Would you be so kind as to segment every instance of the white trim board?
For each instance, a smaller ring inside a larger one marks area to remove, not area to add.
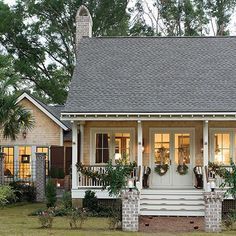
[[[25,98],[27,99],[33,104],[40,110],[45,114],[59,126],[64,130],[67,131],[68,129],[68,127],[67,127],[59,120],[53,115],[48,111],[39,103],[32,97],[28,94],[24,92],[23,94],[18,97],[17,102],[18,103],[24,99]]]
[[[68,120],[91,121],[96,120],[101,121],[105,120],[116,121],[124,121],[128,120],[133,121],[141,120],[139,121],[154,120],[152,121],[161,120],[181,120],[185,121],[192,120],[196,120],[200,121],[205,120],[216,120],[214,121],[230,120],[235,121],[236,119],[236,113],[234,112],[224,112],[226,113],[218,112],[209,112],[201,113],[203,112],[195,113],[197,112],[185,113],[187,112],[179,113],[181,112],[173,113],[119,113],[79,113],[75,112],[71,113],[62,112],[61,115],[61,120]]]

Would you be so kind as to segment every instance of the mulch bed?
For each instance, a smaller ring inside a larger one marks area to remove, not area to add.
[[[200,231],[204,231],[204,217],[172,217],[152,216],[140,216],[140,220],[139,229],[142,232],[187,232]]]

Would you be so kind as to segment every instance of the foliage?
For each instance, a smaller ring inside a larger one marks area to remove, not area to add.
[[[232,230],[233,226],[236,221],[236,210],[232,210],[231,212],[227,214],[226,218],[223,220],[223,224],[227,230]]]
[[[16,181],[9,184],[13,189],[17,198],[17,201],[21,202],[23,201],[34,202],[36,199],[36,190],[35,186],[26,184],[19,181]]]
[[[53,178],[63,179],[65,176],[65,174],[62,168],[52,167],[50,171],[50,177]]]
[[[50,209],[41,212],[38,217],[40,223],[42,228],[51,228],[52,226],[54,214],[53,208],[48,208]]]
[[[176,171],[181,175],[186,175],[188,172],[188,166],[184,163],[185,164],[180,164],[177,166],[177,170]]]
[[[26,131],[31,129],[34,125],[34,120],[32,114],[21,105],[17,103],[17,96],[13,95],[11,95],[8,91],[9,87],[15,83],[13,79],[8,79],[10,80],[0,81],[0,88],[1,92],[0,97],[0,129],[3,130],[3,137],[6,138],[10,138],[14,141],[22,130]]]
[[[230,159],[230,165],[232,169],[228,169],[222,166],[221,169],[222,170],[221,172],[224,179],[224,182],[220,185],[222,186],[219,186],[223,188],[227,186],[226,194],[229,195],[231,195],[236,201],[236,166],[232,159]]]
[[[62,204],[64,209],[70,209],[72,207],[72,203],[71,192],[67,191],[69,192],[64,192],[62,196],[62,200],[61,198]]]
[[[209,162],[208,165],[209,171],[215,172],[215,174],[223,178],[224,178],[225,173],[225,169],[224,166],[222,166],[218,164],[213,162]]]
[[[90,190],[86,190],[85,195],[83,201],[83,207],[86,208],[91,211],[96,211],[98,208],[98,200],[95,194],[95,192]]]
[[[118,196],[123,188],[125,188],[127,184],[127,179],[130,175],[136,165],[136,162],[130,163],[127,162],[127,158],[124,156],[119,160],[117,161],[115,166],[112,164],[112,160],[109,161],[105,167],[105,172],[103,173],[99,173],[98,171],[94,171],[86,169],[81,163],[77,163],[77,170],[81,172],[82,174],[94,179],[100,180],[103,184],[103,189],[107,188],[109,195],[112,196],[110,195]]]
[[[110,36],[127,35],[128,30],[129,14],[126,10],[128,4],[127,0],[109,0],[97,1],[91,0],[87,1],[79,0],[29,0],[27,1],[17,1],[12,8],[0,1],[0,45],[14,60],[11,71],[18,75],[19,79],[26,85],[29,83],[36,94],[41,98],[48,98],[49,102],[64,104],[67,95],[69,83],[73,73],[75,62],[75,19],[77,11],[81,4],[86,4],[93,18],[93,32],[94,36]]]
[[[113,229],[114,230],[120,228],[121,228],[122,216],[121,211],[117,210],[118,209],[113,209],[111,212],[111,214],[108,219],[108,221],[109,229]]]
[[[8,204],[16,201],[16,196],[13,189],[12,188],[12,187],[6,185],[5,187],[5,185],[1,185],[0,188],[0,207],[2,207]]]
[[[69,211],[68,215],[69,223],[71,229],[77,229],[78,227],[80,230],[87,219],[87,213],[85,208],[73,208]]]
[[[155,172],[161,176],[165,175],[169,168],[169,165],[167,164],[159,164],[161,165],[156,165],[155,169],[154,167]]]
[[[123,161],[123,159],[119,159],[121,160],[118,160],[115,166],[115,168],[112,164],[112,160],[109,161],[105,168],[105,172],[106,174],[104,180],[104,188],[107,188],[108,192],[110,196],[119,196],[122,189],[126,187],[127,183],[127,179],[130,175],[136,165],[136,163],[134,162],[129,164]]]
[[[51,179],[49,179],[46,185],[46,203],[47,207],[55,207],[56,201],[57,201],[56,194],[56,187],[54,183],[53,183]]]
[[[130,10],[133,15],[131,25],[135,28],[135,24],[140,24],[139,29],[145,29],[150,28],[154,35],[160,36],[200,36],[212,34],[217,35],[225,35],[229,34],[228,26],[235,9],[236,0],[227,0],[223,1],[215,0],[210,1],[206,0],[186,0],[182,1],[176,0],[166,1],[152,0],[154,1],[142,0],[136,0],[134,6]],[[149,31],[145,32],[147,36],[151,32]],[[142,30],[138,32],[142,35]]]

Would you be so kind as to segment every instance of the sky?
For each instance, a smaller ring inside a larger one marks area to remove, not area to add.
[[[233,15],[232,16],[231,22],[229,26],[230,34],[231,35],[232,35],[236,36],[236,8],[235,11]],[[13,5],[15,2],[15,0],[4,0],[4,2],[10,4],[8,5]],[[151,5],[153,1],[154,0],[144,0],[150,5],[151,7]],[[127,0],[131,3],[128,4],[133,5],[131,4],[135,1],[133,0]],[[213,35],[213,32],[209,33],[212,35]]]

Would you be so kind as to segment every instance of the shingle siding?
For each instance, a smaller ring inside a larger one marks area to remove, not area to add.
[[[186,37],[180,38],[174,37],[164,38],[160,37],[132,38],[119,37],[117,38],[82,38],[80,46],[80,50],[66,105],[64,111],[67,112],[79,112],[83,113],[104,112],[110,113],[123,112],[145,112],[149,113],[158,112],[225,112],[236,111],[236,37]]]

